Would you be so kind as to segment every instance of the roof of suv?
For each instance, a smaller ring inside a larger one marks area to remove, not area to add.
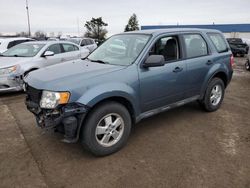
[[[220,32],[217,30],[210,29],[206,29],[190,28],[171,28],[169,29],[159,29],[145,30],[141,30],[128,32],[122,33],[125,34],[130,33],[147,34],[157,35],[167,33],[171,33],[175,32],[173,33],[186,32],[190,32],[188,31],[193,32]]]

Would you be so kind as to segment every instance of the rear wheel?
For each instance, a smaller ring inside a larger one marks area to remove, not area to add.
[[[250,64],[249,59],[245,64],[245,66],[246,70],[250,71]]]
[[[88,117],[84,126],[82,130],[82,143],[85,147],[88,150],[95,155],[99,156],[103,156],[111,154],[121,149],[126,143],[130,134],[131,126],[131,118],[129,113],[127,109],[122,105],[118,103],[114,102],[107,102],[97,106],[91,113]]]
[[[208,85],[207,89],[206,90],[205,95],[202,101],[200,101],[200,103],[205,110],[209,112],[212,112],[218,110],[223,100],[224,96],[224,92],[225,88],[224,83],[220,78],[213,78]]]

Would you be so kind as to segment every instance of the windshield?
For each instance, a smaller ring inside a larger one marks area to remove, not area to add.
[[[20,44],[13,47],[6,51],[7,52],[2,53],[2,56],[15,57],[34,57],[42,48],[45,44],[36,44],[22,43],[24,44]]]
[[[110,38],[99,47],[92,53],[88,56],[89,61],[103,62],[109,64],[126,66],[131,64],[134,62],[141,52],[150,38],[151,36],[152,35],[138,34],[124,34],[120,35],[117,35]]]
[[[80,45],[81,39],[77,38],[71,38],[67,40],[71,42],[72,42],[78,45]]]

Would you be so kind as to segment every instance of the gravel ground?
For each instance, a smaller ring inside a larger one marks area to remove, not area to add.
[[[144,120],[135,126],[127,145],[119,152],[107,157],[97,158],[85,151],[80,144],[66,144],[61,142],[62,135],[45,132],[36,127],[33,115],[26,110],[24,103],[24,93],[6,94],[0,96],[0,187],[110,187],[173,187],[194,188],[198,187],[231,188],[250,188],[250,123],[249,119],[250,103],[250,73],[243,69],[245,58],[236,58],[235,74],[231,83],[226,91],[225,98],[221,109],[213,113],[207,113],[201,110],[198,104],[194,103],[166,112]]]

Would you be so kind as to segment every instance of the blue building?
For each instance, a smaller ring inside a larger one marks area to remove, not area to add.
[[[219,30],[224,33],[224,34],[227,38],[231,37],[235,37],[246,38],[250,39],[250,24],[212,24],[210,25],[149,25],[141,26],[141,30],[153,29],[157,29],[176,28],[192,28],[211,29],[215,29]]]

